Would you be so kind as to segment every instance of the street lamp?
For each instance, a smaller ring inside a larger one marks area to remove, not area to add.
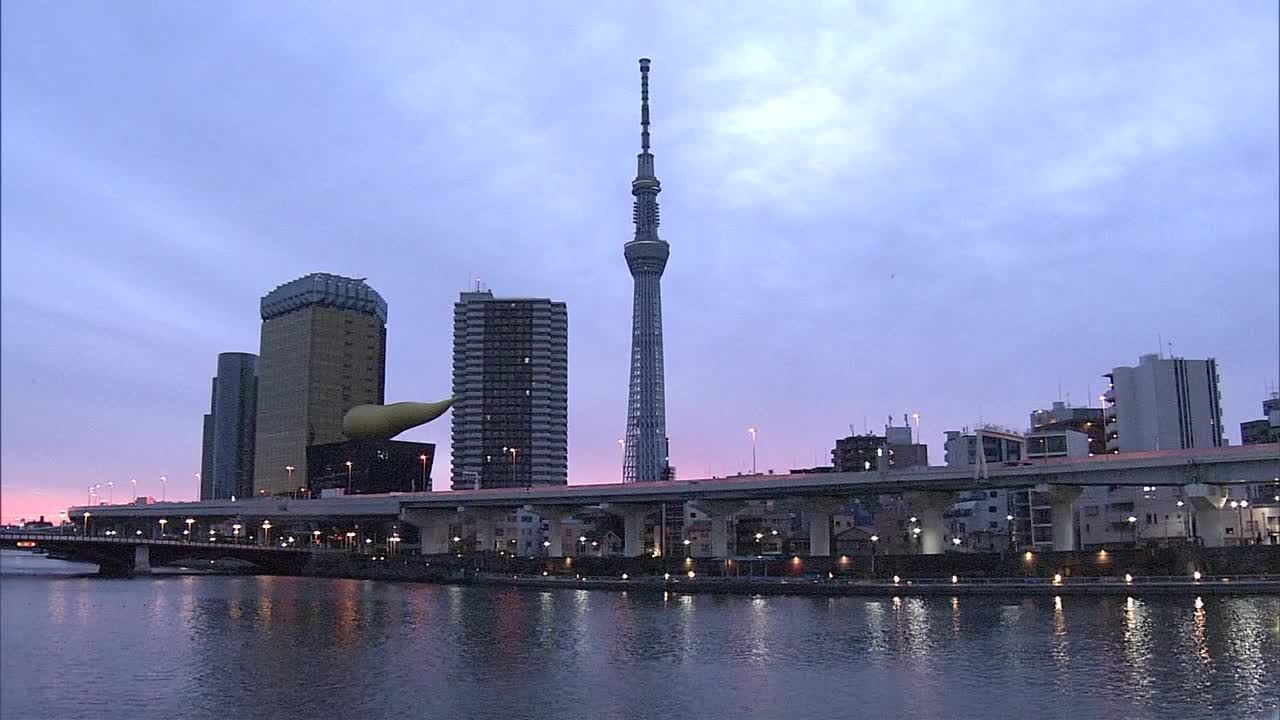
[[[191,530],[193,525],[195,521],[193,518],[186,518],[185,522],[187,526],[187,530],[185,534],[190,535]]]
[[[420,455],[419,460],[421,461],[422,481],[422,486],[424,493],[427,489],[427,470],[426,465],[428,456],[424,453]],[[411,487],[411,491],[416,492],[416,487]]]
[[[356,537],[356,533],[353,531],[349,531],[344,535],[347,539],[347,544],[350,549],[355,549],[355,543],[354,538]]]
[[[1014,522],[1013,524],[1014,516],[1011,514],[1006,514],[1006,520],[1008,532],[1008,539],[1009,549],[1012,550],[1016,547]]]
[[[349,495],[351,492],[352,478],[352,474],[353,464],[351,460],[345,462],[348,472],[348,481],[346,491]]]
[[[321,531],[317,529],[312,531],[313,539],[314,544],[319,545],[320,541]]]
[[[512,472],[512,478],[511,487],[517,487],[517,468],[516,464],[517,460],[518,449],[514,447],[504,447],[502,448],[503,454],[508,453],[511,455],[512,465],[511,464]]]
[[[169,521],[165,518],[161,518],[158,522],[161,531],[160,533],[162,539],[165,535],[165,527]]]
[[[242,525],[238,523],[232,525],[233,529],[233,536],[237,537],[240,535],[240,531],[242,527]]]
[[[758,429],[754,427],[749,427],[748,430],[751,436],[752,442],[752,475],[755,475],[757,471],[756,464],[756,450],[757,444],[756,440]]]
[[[292,477],[295,467],[291,464],[286,465],[287,477],[288,484],[291,488],[293,485]]]
[[[874,578],[875,572],[875,565],[877,545],[879,539],[878,535],[872,534],[870,538],[872,544],[871,551],[871,569],[870,567],[871,574]]]
[[[89,511],[85,511],[83,514],[84,521],[83,534],[87,537],[89,533],[89,526],[91,514]]]
[[[1137,518],[1131,514],[1127,519],[1133,529],[1134,543],[1136,548],[1138,544],[1138,533]]]
[[[687,558],[691,557],[691,540],[687,538],[682,541],[686,549],[686,556]]]
[[[264,520],[261,526],[264,531],[264,545],[269,545],[270,543],[269,532],[272,526],[269,520]]]

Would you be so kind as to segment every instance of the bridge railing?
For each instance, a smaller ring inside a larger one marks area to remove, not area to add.
[[[202,548],[219,548],[223,549],[240,548],[267,550],[282,552],[318,552],[322,551],[341,552],[350,552],[342,549],[319,547],[313,545],[284,547],[274,544],[264,544],[253,542],[186,540],[133,537],[112,537],[97,535],[52,535],[45,533],[22,533],[0,532],[0,540],[31,541],[47,544],[61,543],[139,545]]]

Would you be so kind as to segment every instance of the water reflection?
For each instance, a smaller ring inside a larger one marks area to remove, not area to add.
[[[1054,627],[1052,653],[1057,669],[1057,680],[1059,689],[1069,684],[1070,674],[1070,657],[1066,619],[1061,596],[1054,596],[1054,615],[1053,619]]]
[[[14,581],[6,576],[0,592],[0,717],[109,717],[127,706],[138,720],[178,717],[796,717],[807,711],[816,717],[1264,717],[1280,696],[1280,598],[1106,598],[1061,596],[1053,599],[740,597],[639,592],[531,591],[319,580],[208,577],[111,582],[71,579]]]

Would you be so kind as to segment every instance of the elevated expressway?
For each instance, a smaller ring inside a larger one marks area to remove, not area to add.
[[[100,522],[193,518],[203,523],[238,518],[255,525],[259,520],[320,522],[401,521],[420,529],[423,553],[449,552],[448,526],[462,513],[469,513],[477,523],[478,535],[492,537],[492,525],[515,507],[536,511],[549,525],[550,555],[561,556],[559,524],[565,518],[587,509],[604,510],[624,518],[624,554],[635,557],[641,553],[645,518],[663,503],[692,503],[712,518],[712,555],[727,556],[728,520],[754,500],[769,500],[812,513],[810,555],[830,555],[830,516],[854,496],[899,494],[907,497],[920,521],[922,553],[942,552],[943,511],[954,502],[957,493],[965,490],[1034,488],[1051,494],[1056,550],[1075,549],[1070,506],[1085,486],[1180,486],[1199,514],[1206,538],[1221,538],[1213,527],[1231,486],[1280,482],[1280,443],[1233,447],[1124,454],[983,467],[939,467],[845,473],[762,475],[646,483],[613,483],[373,495],[312,499],[269,498],[229,501],[74,507],[67,512],[77,521],[88,511]]]

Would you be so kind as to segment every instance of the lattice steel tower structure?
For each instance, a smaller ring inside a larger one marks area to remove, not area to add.
[[[637,176],[632,184],[632,193],[635,198],[633,211],[634,239],[624,245],[624,255],[634,280],[633,325],[629,395],[623,471],[623,482],[644,482],[664,479],[668,467],[665,408],[661,298],[661,278],[669,256],[669,244],[658,237],[659,209],[657,197],[662,188],[654,173],[654,158],[650,151],[649,133],[648,80],[650,60],[642,57],[639,61],[641,74],[641,151],[638,156]]]

